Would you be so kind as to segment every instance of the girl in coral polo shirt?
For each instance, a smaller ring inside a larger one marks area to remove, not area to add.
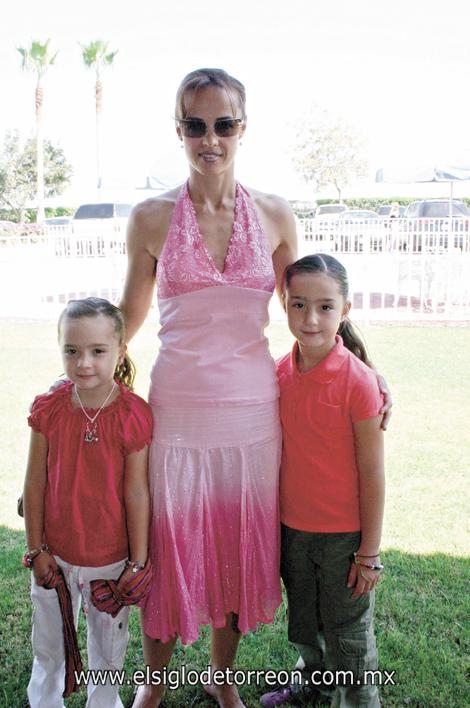
[[[346,270],[334,257],[319,254],[305,257],[285,269],[285,304],[289,327],[296,339],[292,352],[283,357],[277,364],[280,392],[280,409],[283,432],[280,496],[282,529],[281,570],[288,597],[289,615],[288,636],[299,652],[299,682],[264,695],[260,703],[268,708],[304,698],[310,706],[333,680],[322,673],[326,669],[334,673],[333,705],[342,707],[363,706],[374,708],[379,705],[378,690],[363,672],[377,670],[377,656],[373,627],[374,590],[382,569],[379,556],[384,499],[384,461],[381,422],[382,399],[375,374],[369,367],[364,345],[348,319],[350,307]],[[347,672],[339,680],[335,671]]]
[[[63,623],[55,590],[43,587],[45,580],[61,569],[69,591],[75,623],[81,603],[88,619],[88,669],[114,670],[122,668],[127,644],[128,607],[123,608],[116,617],[98,610],[91,602],[90,582],[95,579],[119,579],[119,591],[146,565],[149,521],[149,498],[147,472],[148,447],[152,432],[152,414],[149,405],[131,391],[134,369],[126,354],[124,322],[121,312],[107,301],[97,297],[69,302],[59,321],[59,341],[67,381],[50,393],[36,396],[28,422],[32,429],[28,463],[23,498],[28,550],[24,561],[33,571],[31,596],[34,608],[32,640],[34,659],[28,694],[30,707],[58,708],[63,706],[65,666]],[[89,682],[87,707],[122,707],[117,686]]]

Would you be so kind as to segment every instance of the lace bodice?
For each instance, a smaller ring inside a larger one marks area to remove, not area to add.
[[[233,286],[273,292],[275,285],[275,280],[270,247],[265,233],[262,227],[253,201],[248,192],[237,182],[236,187],[233,229],[222,273],[218,270],[205,244],[198,225],[196,212],[188,191],[188,184],[184,183],[175,205],[169,230],[162,253],[157,266],[157,285],[159,298],[164,299],[214,286]]]

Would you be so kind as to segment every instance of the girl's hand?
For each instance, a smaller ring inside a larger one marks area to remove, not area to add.
[[[354,600],[362,595],[367,593],[374,589],[379,581],[380,577],[380,571],[373,570],[362,565],[356,564],[353,560],[349,573],[347,583],[347,588],[355,588],[351,596]],[[374,562],[380,563],[380,559]]]
[[[132,566],[130,566],[124,570],[119,579],[117,587],[119,591],[122,591],[127,583],[132,579],[133,575],[134,575]]]
[[[50,570],[57,570],[57,564],[54,558],[51,554],[46,551],[43,551],[34,559],[32,568],[36,581],[40,583],[48,574]]]
[[[377,373],[377,379],[380,391],[384,397],[384,402],[382,407],[379,413],[383,415],[382,421],[380,426],[382,430],[386,430],[390,421],[392,413],[391,409],[393,405],[392,397],[391,392],[384,377]]]

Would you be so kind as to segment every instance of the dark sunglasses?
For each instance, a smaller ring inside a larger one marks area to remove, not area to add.
[[[177,119],[178,125],[181,127],[183,136],[187,138],[202,138],[208,133],[208,126],[204,120],[195,118],[189,118],[187,119]],[[241,126],[243,122],[243,118],[221,118],[216,120],[213,126],[214,133],[219,137],[232,137],[238,134]]]

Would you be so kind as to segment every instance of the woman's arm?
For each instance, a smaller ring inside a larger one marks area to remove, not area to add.
[[[386,431],[392,415],[392,408],[393,404],[392,395],[385,378],[379,373],[374,365],[371,361],[364,362],[373,370],[376,376],[378,385],[380,392],[383,396],[383,404],[379,412],[382,415],[381,426],[382,431]]]
[[[279,231],[279,244],[273,253],[273,263],[276,279],[276,290],[281,301],[283,304],[284,299],[283,286],[283,278],[286,267],[296,261],[298,256],[298,250],[296,224],[294,215],[288,203],[280,199],[277,205],[276,224]]]
[[[382,394],[384,398],[384,402],[380,412],[382,415],[381,428],[384,432],[386,430],[391,419],[393,402],[391,392],[386,381],[384,377],[377,372],[376,371],[379,389]]]
[[[26,475],[23,493],[23,503],[27,546],[30,551],[40,548],[44,541],[44,502],[47,479],[47,462],[48,446],[47,439],[42,433],[31,431],[30,443]],[[50,568],[56,569],[56,563],[53,557],[47,551],[43,551],[34,559],[32,568],[36,578],[40,579],[46,576]]]
[[[382,529],[385,490],[383,434],[380,426],[382,417],[380,416],[354,423],[354,434],[357,466],[359,475],[359,497],[361,532],[361,543],[357,552],[358,560],[371,564],[380,564],[380,544]],[[352,597],[356,598],[374,588],[378,581],[380,573],[353,562],[348,579],[348,587],[354,587]]]
[[[146,317],[152,302],[155,284],[156,270],[156,259],[150,252],[147,247],[149,231],[151,227],[151,212],[144,203],[134,208],[129,221],[127,235],[127,269],[123,294],[119,306],[123,313],[125,318],[128,342],[134,336],[144,321]]]
[[[126,512],[128,538],[129,542],[129,560],[133,563],[146,564],[148,552],[148,541],[150,514],[150,500],[148,480],[148,445],[140,450],[129,454],[126,459],[124,483],[124,500]],[[123,587],[132,575],[132,567],[129,567],[120,578],[119,587]]]
[[[283,276],[285,268],[297,259],[297,238],[295,217],[289,204],[286,200],[276,195],[268,194],[253,190],[249,190],[254,198],[265,231],[271,246],[273,263],[276,279],[276,289],[282,303],[283,299],[282,287],[283,283]]]

